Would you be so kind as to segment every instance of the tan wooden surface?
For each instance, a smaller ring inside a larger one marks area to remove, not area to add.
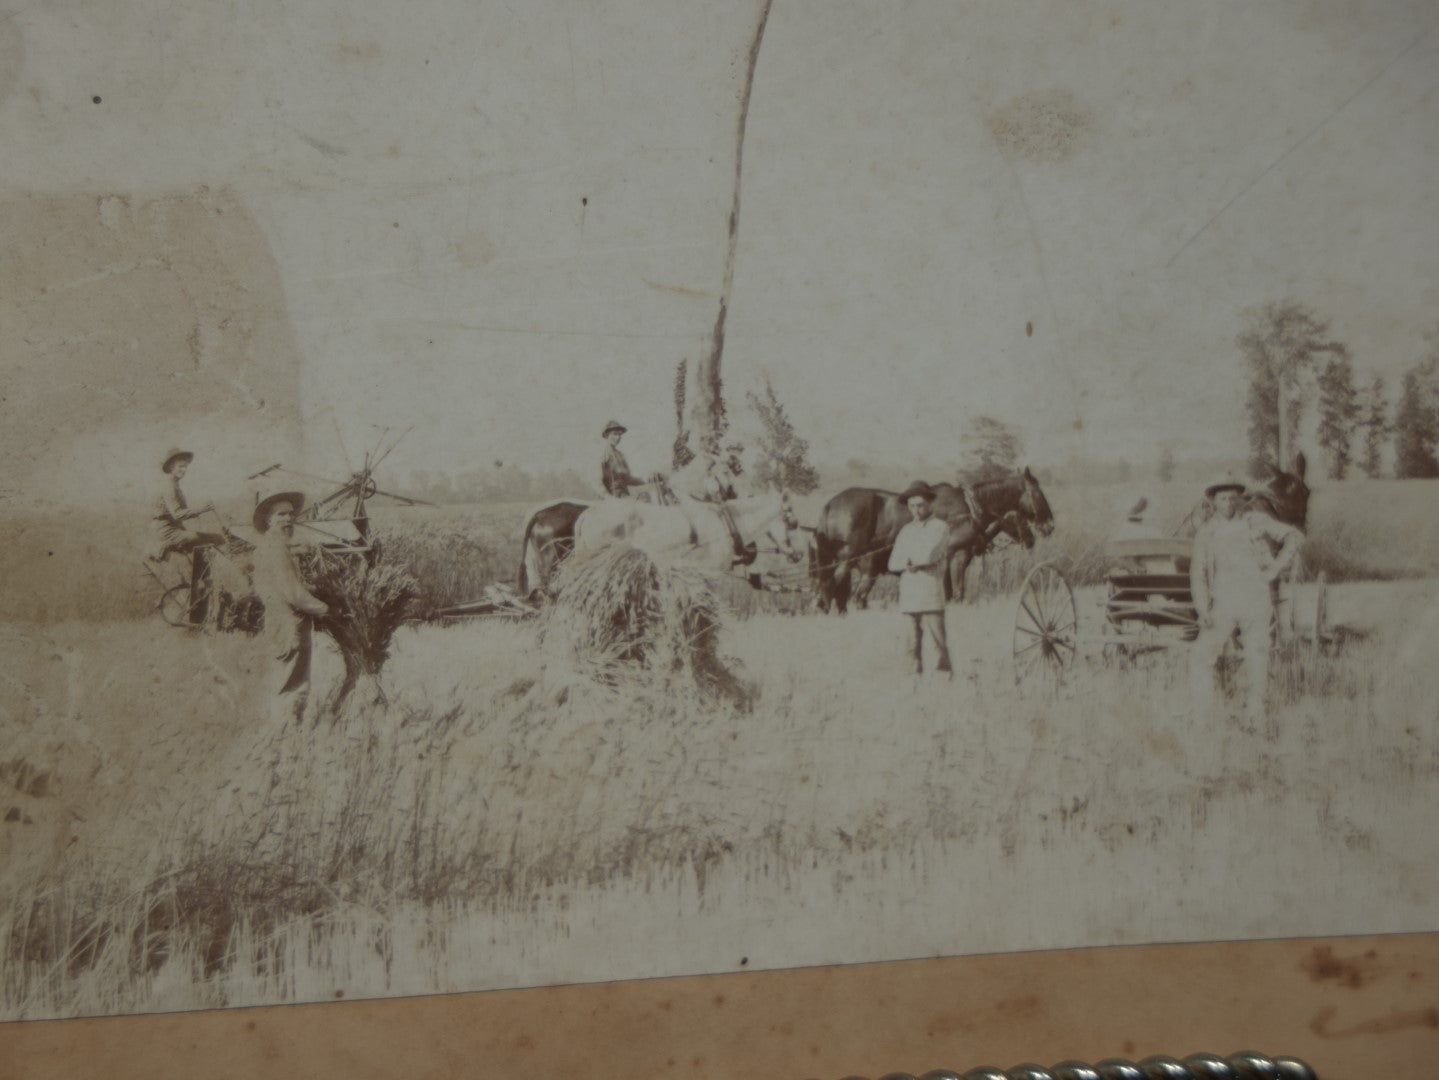
[[[394,1000],[0,1026],[0,1076],[32,1080],[96,1076],[153,1080],[202,1078],[516,1078],[822,1078],[995,1065],[1169,1053],[1256,1051],[1304,1057],[1324,1080],[1439,1076],[1439,934],[1119,948],[957,958]]]

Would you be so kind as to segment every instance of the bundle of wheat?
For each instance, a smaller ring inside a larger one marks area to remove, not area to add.
[[[329,607],[328,614],[314,619],[314,627],[334,639],[345,665],[345,677],[331,698],[331,709],[337,712],[362,677],[372,683],[377,701],[386,701],[377,678],[387,659],[394,633],[414,612],[419,589],[411,574],[377,560],[372,564],[363,558],[318,553],[302,561],[302,572],[312,593]]]
[[[609,686],[640,681],[674,687],[678,682],[708,695],[744,699],[745,690],[717,651],[721,622],[714,584],[703,570],[682,564],[657,564],[647,553],[628,545],[615,543],[589,557],[569,559],[555,579],[557,598],[543,617],[539,637],[547,668],[576,666],[588,679]]]

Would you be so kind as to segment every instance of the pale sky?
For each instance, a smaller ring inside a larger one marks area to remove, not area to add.
[[[1290,297],[1312,305],[1351,346],[1360,373],[1396,376],[1426,351],[1425,333],[1439,324],[1439,215],[1433,202],[1439,144],[1439,11],[1427,0],[1371,2],[859,3],[775,0],[753,87],[724,375],[734,416],[759,371],[767,371],[818,460],[932,461],[956,458],[965,418],[986,412],[1015,422],[1036,465],[1079,455],[1153,463],[1165,441],[1203,458],[1242,452],[1244,424],[1235,337],[1244,306]],[[11,3],[0,23],[0,181],[4,192],[159,193],[204,185],[233,191],[269,243],[302,368],[302,412],[310,422],[304,467],[334,472],[342,436],[352,456],[384,426],[416,427],[388,463],[396,470],[458,470],[492,461],[593,471],[604,421],[626,422],[631,463],[644,472],[668,463],[673,365],[704,351],[721,289],[741,64],[758,3],[419,1],[415,2]],[[257,446],[234,455],[236,467],[266,457]]]

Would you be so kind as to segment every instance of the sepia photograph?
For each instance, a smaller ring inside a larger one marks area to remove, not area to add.
[[[1439,931],[1439,211],[1439,11],[1428,1],[879,3],[856,0],[462,0],[191,3],[6,0],[0,27],[0,1022],[378,998],[1037,950]]]

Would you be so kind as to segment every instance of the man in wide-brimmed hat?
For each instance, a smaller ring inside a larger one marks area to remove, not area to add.
[[[602,437],[607,444],[602,461],[601,470],[602,489],[609,495],[622,498],[629,496],[629,488],[642,482],[631,474],[626,458],[619,449],[619,444],[627,429],[615,420],[610,420],[603,429]]]
[[[1192,690],[1197,700],[1205,704],[1212,700],[1215,668],[1227,644],[1237,632],[1246,674],[1246,710],[1251,719],[1265,712],[1272,643],[1271,628],[1273,609],[1270,586],[1289,569],[1303,540],[1303,533],[1259,510],[1244,507],[1245,484],[1230,475],[1209,485],[1204,492],[1215,513],[1196,533],[1190,566],[1191,590],[1201,630],[1190,651]]]
[[[923,641],[929,637],[935,657],[935,671],[951,672],[944,615],[943,575],[947,569],[949,526],[931,513],[935,492],[926,482],[914,482],[900,497],[913,519],[897,534],[888,565],[889,572],[900,574],[899,591],[900,610],[912,620],[910,655],[915,674],[923,672]]]
[[[211,583],[209,548],[225,543],[221,533],[195,529],[191,522],[214,509],[210,503],[197,507],[190,507],[181,487],[181,482],[195,456],[192,451],[172,447],[162,458],[163,485],[155,503],[156,544],[150,556],[153,562],[163,562],[173,554],[189,557],[191,571],[189,613],[190,621],[196,625],[203,624],[208,613]]]
[[[308,697],[312,649],[312,617],[328,614],[328,606],[308,592],[291,549],[295,517],[305,504],[301,492],[287,491],[271,494],[257,502],[252,520],[259,537],[254,556],[254,586],[264,608],[263,644],[265,655],[288,665],[282,682],[276,677],[280,713],[299,719]]]

